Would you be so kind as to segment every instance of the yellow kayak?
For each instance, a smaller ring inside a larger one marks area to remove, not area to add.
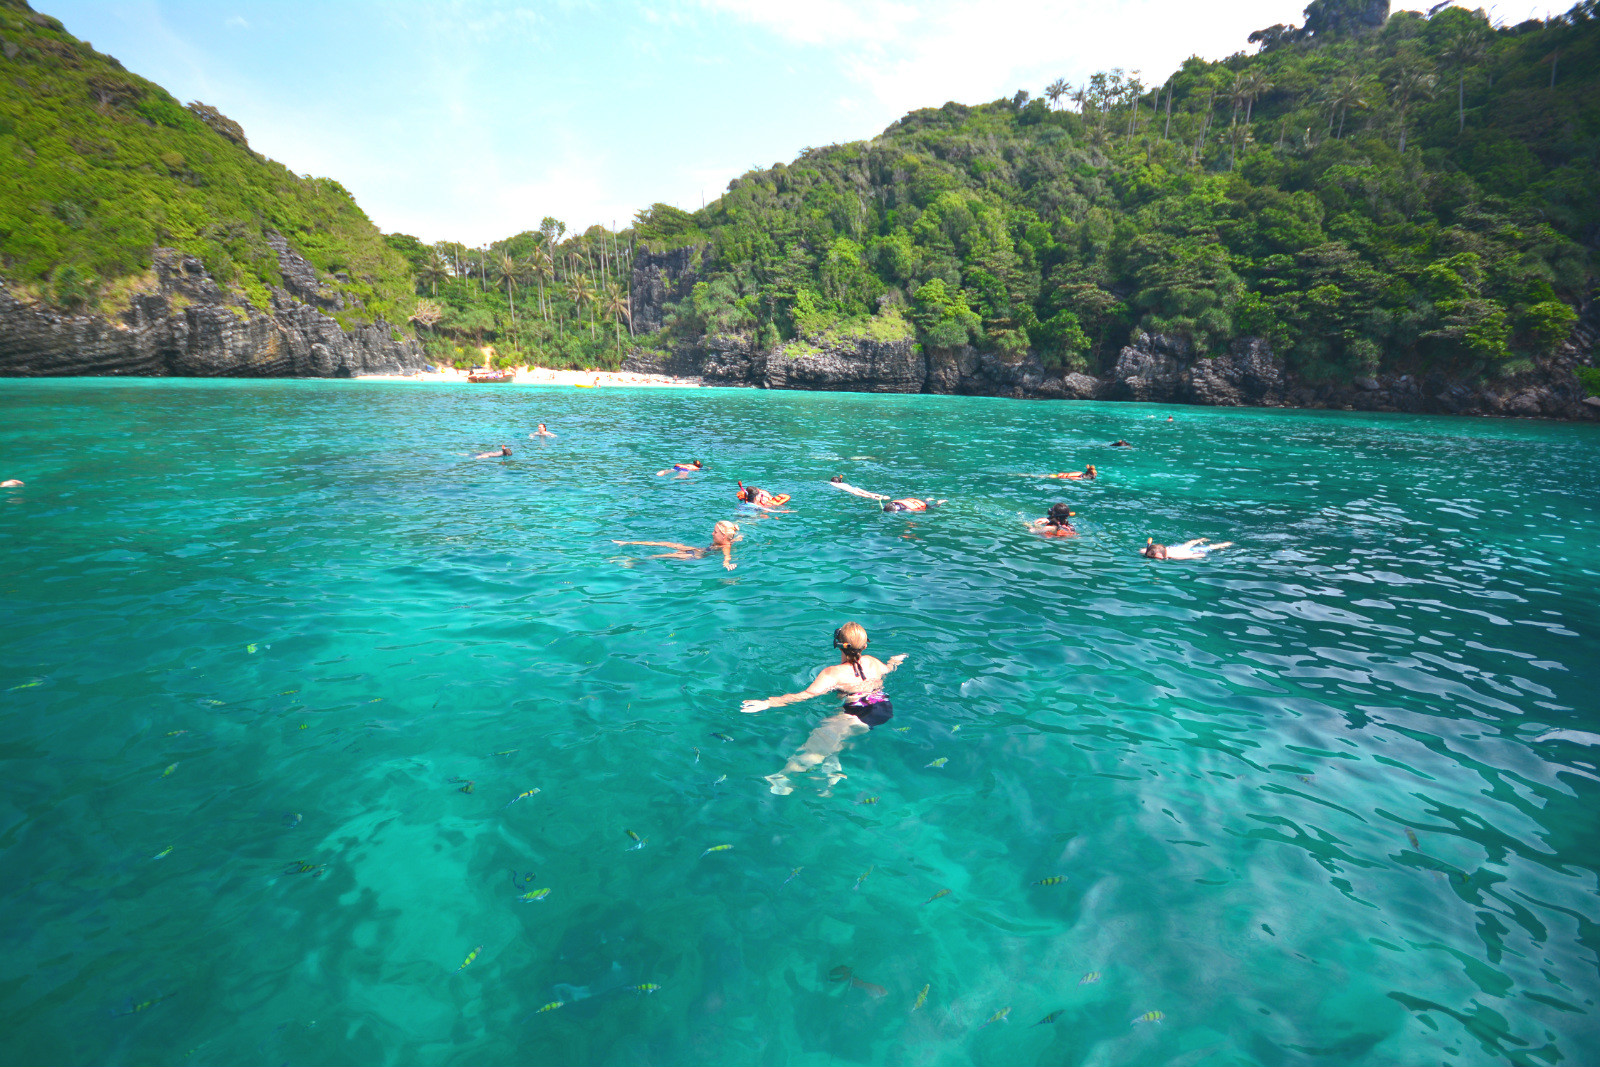
[[[591,383],[574,383],[575,387],[580,388],[594,388],[595,386]]]

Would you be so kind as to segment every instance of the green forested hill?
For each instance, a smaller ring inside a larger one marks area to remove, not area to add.
[[[262,309],[268,305],[267,284],[281,284],[277,257],[264,241],[267,230],[283,234],[346,297],[341,319],[406,321],[415,301],[409,268],[337,181],[298,175],[250,151],[240,128],[213,109],[195,103],[186,108],[161,89],[66,33],[56,19],[33,11],[20,0],[0,0],[0,276],[61,307],[110,309],[150,266],[156,245],[175,247],[201,258],[217,280],[237,287]]]
[[[639,218],[637,236],[656,245],[708,242],[715,252],[715,270],[674,317],[678,333],[752,331],[769,341],[821,331],[884,330],[907,318],[923,343],[1040,351],[1047,365],[1099,370],[1134,327],[1187,334],[1205,352],[1243,334],[1267,336],[1310,381],[1420,366],[1471,374],[1516,370],[1564,338],[1593,277],[1590,251],[1600,230],[1600,20],[1590,0],[1560,19],[1495,29],[1482,13],[1449,7],[1428,18],[1367,0],[1315,0],[1303,28],[1275,26],[1254,36],[1264,50],[1213,64],[1193,59],[1162,86],[1147,86],[1120,70],[973,108],[954,104],[910,114],[872,141],[808,150],[792,163],[747,173],[713,206],[691,215],[659,205]]]

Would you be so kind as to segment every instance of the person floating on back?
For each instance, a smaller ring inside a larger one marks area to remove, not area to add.
[[[946,500],[937,500],[918,498],[901,498],[886,502],[883,506],[883,512],[923,512],[939,506],[947,502]]]
[[[836,488],[860,497],[881,501],[888,500],[887,496],[870,492],[848,484],[844,482],[842,475],[834,475],[829,484]]]
[[[1050,537],[1065,537],[1076,536],[1077,532],[1069,520],[1076,514],[1066,503],[1058,503],[1052,506],[1047,516],[1036,520],[1029,524],[1031,529],[1043,536]]]
[[[1147,544],[1140,552],[1147,558],[1172,561],[1205,559],[1209,552],[1215,551],[1231,546],[1233,541],[1207,545],[1207,538],[1198,538],[1176,545],[1167,545],[1155,543],[1152,539],[1147,539]]]
[[[781,770],[767,777],[773,794],[786,795],[794,791],[787,775],[805,772],[820,766],[827,777],[828,789],[844,776],[837,757],[845,741],[893,718],[893,708],[883,689],[883,679],[907,658],[905,654],[894,655],[886,663],[863,653],[868,644],[867,632],[858,623],[849,622],[835,631],[833,645],[841,651],[841,663],[823,668],[804,691],[770,698],[743,701],[741,712],[755,713],[837,691],[845,698],[840,712],[825,719]]]
[[[478,454],[473,458],[478,459],[510,457],[513,453],[509,446],[501,445],[498,451],[489,451]]]
[[[688,464],[679,463],[655,473],[657,477],[676,471],[679,478],[687,477],[687,473],[697,472],[703,469],[702,461],[695,459]]]
[[[720,550],[723,556],[723,567],[728,570],[735,569],[736,565],[731,558],[731,550],[734,542],[741,539],[738,524],[724,520],[716,523],[713,532],[712,545],[702,548],[678,543],[664,542],[612,540],[614,544],[671,548],[673,552],[654,555],[649,558],[658,559],[700,559],[710,552]]]

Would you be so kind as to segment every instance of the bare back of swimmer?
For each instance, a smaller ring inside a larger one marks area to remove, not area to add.
[[[1209,552],[1218,550],[1231,546],[1233,541],[1209,545],[1206,538],[1199,538],[1175,545],[1156,544],[1152,539],[1147,539],[1147,544],[1140,553],[1148,558],[1171,561],[1199,560],[1205,558]]]
[[[614,544],[669,548],[675,551],[655,555],[650,558],[665,559],[701,559],[710,552],[721,550],[723,557],[723,565],[726,570],[733,570],[737,565],[731,559],[732,544],[741,539],[738,525],[726,520],[717,522],[713,531],[712,545],[705,547],[697,547],[680,543],[612,540]]]
[[[831,479],[829,484],[838,489],[863,498],[881,501],[885,501],[891,499],[885,495],[873,493],[845,483],[841,475],[836,475]]]

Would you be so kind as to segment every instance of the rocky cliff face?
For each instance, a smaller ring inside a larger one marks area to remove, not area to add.
[[[799,355],[757,345],[748,337],[705,337],[693,345],[674,348],[664,357],[637,351],[623,364],[627,371],[697,377],[711,385],[903,393],[940,393],[1050,399],[1095,399],[1231,406],[1322,408],[1415,413],[1491,415],[1589,420],[1600,418],[1600,402],[1587,401],[1573,368],[1590,363],[1600,331],[1600,300],[1589,301],[1567,345],[1526,373],[1491,382],[1464,382],[1441,375],[1391,375],[1341,384],[1314,384],[1296,380],[1263,339],[1241,338],[1223,354],[1201,357],[1183,338],[1136,333],[1104,378],[1049,369],[1033,354],[1019,357],[962,348],[924,350],[910,341],[821,341]],[[660,328],[661,306],[647,301],[678,298],[691,287],[702,264],[698,254],[685,250],[664,256],[639,256],[635,272],[635,324]]]
[[[22,300],[0,282],[0,376],[23,377],[103,375],[221,377],[349,377],[361,374],[401,374],[420,369],[425,360],[419,342],[395,339],[390,326],[382,322],[347,330],[327,313],[344,307],[339,297],[321,285],[312,266],[292,251],[281,237],[272,237],[286,287],[273,290],[271,312],[263,312],[214,282],[198,260],[159,248],[154,257],[154,290],[136,295],[118,316],[68,314]]]

